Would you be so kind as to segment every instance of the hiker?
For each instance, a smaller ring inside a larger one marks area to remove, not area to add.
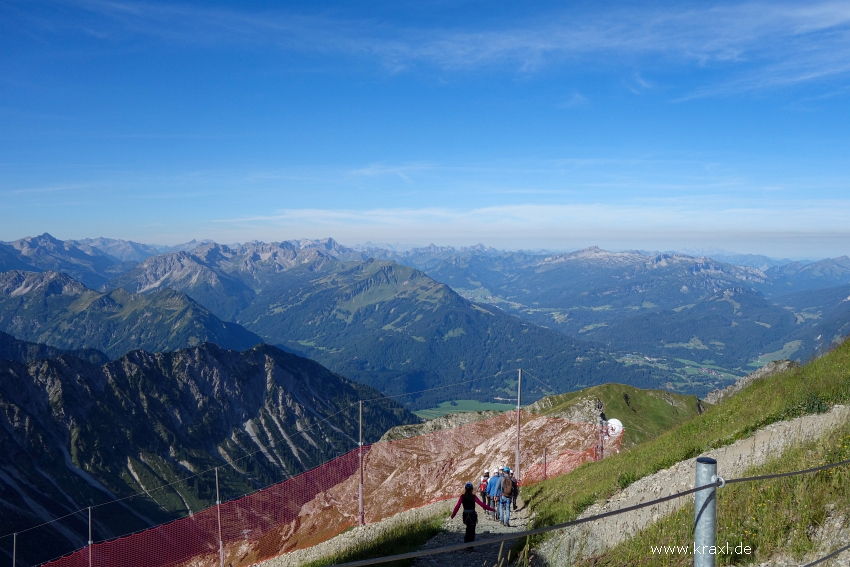
[[[460,496],[456,505],[451,515],[452,520],[462,505],[463,511],[462,520],[466,528],[464,539],[464,543],[474,542],[475,538],[475,528],[478,520],[475,508],[475,503],[479,504],[482,508],[488,511],[494,511],[492,508],[480,500],[473,492],[473,483],[467,482],[464,487],[464,491]],[[467,551],[474,551],[474,548],[470,547]]]
[[[500,469],[495,469],[493,476],[491,476],[487,486],[487,492],[489,505],[494,508],[494,519],[499,520],[499,513],[498,498],[500,494],[501,484]]]
[[[510,476],[512,482],[513,488],[512,501],[513,507],[513,511],[517,511],[517,498],[519,493],[520,487],[520,482],[515,476],[513,471],[511,471]]]
[[[500,507],[499,505],[501,523],[506,527],[510,527],[510,513],[513,491],[513,482],[510,475],[510,469],[506,466],[500,479]]]
[[[487,484],[489,481],[489,470],[485,470],[478,487],[478,495],[481,500],[489,505],[490,505],[487,494]]]

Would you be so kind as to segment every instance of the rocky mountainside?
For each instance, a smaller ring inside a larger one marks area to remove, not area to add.
[[[129,266],[101,251],[89,246],[78,247],[71,241],[61,241],[46,233],[36,237],[26,237],[13,242],[0,244],[0,269],[6,270],[52,271],[66,273],[91,288],[98,288],[110,278],[129,269]]]
[[[121,289],[103,293],[92,290],[65,274],[50,272],[41,273],[12,271],[0,273],[0,330],[21,339],[45,344],[62,349],[94,348],[114,358],[134,349],[157,351],[175,350],[212,341],[226,348],[245,350],[262,341],[258,336],[233,323],[224,322],[182,293],[163,288],[150,294],[133,294]]]
[[[94,509],[95,540],[112,537],[205,508],[215,500],[214,473],[193,474],[218,467],[225,501],[312,468],[357,446],[357,399],[381,398],[378,392],[340,377],[314,362],[263,344],[241,353],[208,344],[172,353],[133,352],[100,367],[68,355],[26,363],[0,361],[0,450],[4,456],[0,468],[0,533],[19,531],[90,505],[134,495],[138,497]],[[85,544],[86,522],[83,514],[18,537],[19,565],[31,565]],[[390,427],[419,420],[388,399],[364,404],[364,435],[368,441],[375,441]]]
[[[93,239],[89,238],[78,240],[70,240],[65,242],[85,251],[96,250],[113,258],[121,262],[127,262],[136,263],[142,261],[147,258],[170,250],[166,247],[140,243],[126,240],[99,237]]]

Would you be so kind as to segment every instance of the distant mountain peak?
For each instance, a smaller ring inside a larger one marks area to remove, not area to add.
[[[47,295],[78,295],[87,291],[86,287],[66,274],[51,271],[45,272],[31,272],[15,270],[0,273],[0,298],[18,297],[34,291],[43,290],[47,291]]]

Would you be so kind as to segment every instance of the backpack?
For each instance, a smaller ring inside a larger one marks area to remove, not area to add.
[[[513,483],[508,475],[502,478],[502,496],[507,497],[511,497],[513,493]]]
[[[487,488],[488,480],[484,479],[483,478],[478,488],[479,492],[486,492]]]

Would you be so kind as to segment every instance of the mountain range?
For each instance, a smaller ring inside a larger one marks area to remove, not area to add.
[[[828,322],[832,304],[807,305],[805,313],[784,299],[798,293],[840,288],[850,284],[850,259],[845,257],[811,262],[788,262],[758,257],[737,259],[766,269],[675,253],[610,252],[594,247],[565,254],[499,251],[482,245],[458,249],[435,246],[402,251],[376,247],[347,248],[331,239],[224,245],[206,241],[165,248],[105,238],[63,242],[45,235],[5,244],[7,266],[26,264],[28,270],[53,268],[85,278],[103,293],[123,289],[137,295],[152,296],[166,289],[182,292],[223,322],[237,324],[264,341],[315,359],[336,371],[393,394],[438,387],[475,378],[498,376],[492,385],[479,388],[480,384],[424,396],[413,402],[416,408],[455,396],[485,400],[510,397],[512,372],[519,366],[545,378],[551,389],[568,390],[603,382],[616,373],[622,382],[701,394],[779,355],[805,360],[832,344],[845,319]],[[66,348],[93,347],[116,357],[125,345],[109,350],[102,344],[51,343],[48,334],[20,336]],[[190,343],[135,345],[153,350],[180,348]],[[531,397],[543,395],[547,388],[536,382]]]
[[[4,456],[0,469],[0,534],[17,532],[92,505],[95,540],[115,537],[206,508],[216,500],[214,467],[218,467],[223,500],[231,499],[315,467],[358,446],[357,399],[375,400],[364,404],[364,438],[371,443],[395,425],[418,422],[418,418],[371,388],[340,377],[315,362],[264,344],[239,353],[209,343],[170,353],[130,352],[113,361],[98,365],[53,348],[20,341],[0,333],[0,352],[9,358],[0,361],[0,450]],[[18,565],[33,565],[84,545],[87,538],[86,514],[78,514],[18,537]],[[119,498],[121,502],[99,505]]]
[[[346,376],[393,395],[436,388],[480,378],[476,383],[418,395],[405,400],[413,407],[425,407],[456,397],[487,400],[515,396],[515,372],[520,364],[531,372],[546,376],[553,389],[573,389],[618,378],[644,387],[664,383],[651,369],[626,367],[597,346],[529,323],[494,308],[478,306],[418,270],[389,261],[372,259],[330,240],[249,244],[236,247],[207,243],[193,250],[150,257],[108,285],[146,294],[166,287],[184,292],[223,319],[234,321],[271,343],[301,353]],[[539,383],[528,384],[527,397],[537,399],[546,391]]]

